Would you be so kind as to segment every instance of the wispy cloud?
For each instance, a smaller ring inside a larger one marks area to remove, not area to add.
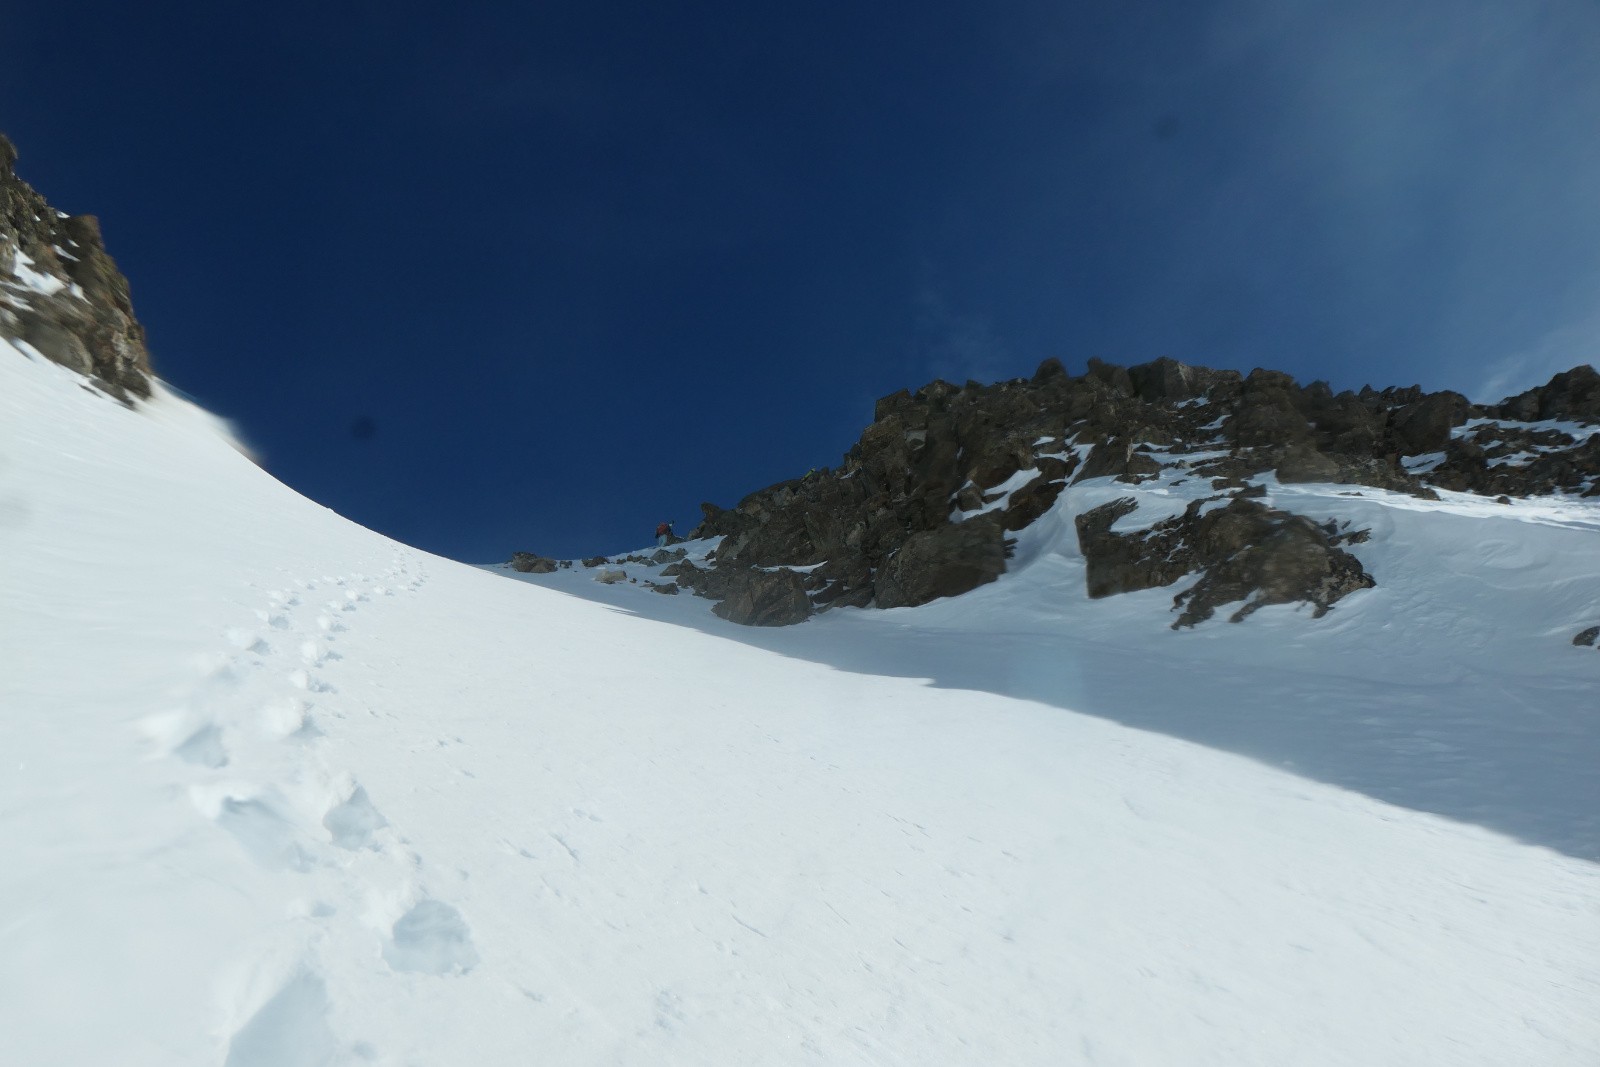
[[[1474,389],[1471,399],[1480,403],[1494,403],[1546,382],[1555,374],[1585,363],[1600,369],[1600,300],[1596,300],[1596,310],[1587,318],[1552,330],[1527,349],[1491,363],[1479,385]]]

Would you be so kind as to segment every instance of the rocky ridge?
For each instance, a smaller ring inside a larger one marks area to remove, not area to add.
[[[42,356],[91,377],[110,394],[124,401],[150,396],[152,375],[144,331],[133,312],[127,281],[104,248],[97,218],[89,215],[68,215],[58,211],[15,174],[16,149],[0,134],[0,337],[21,343]]]
[[[1068,485],[1099,478],[1132,485],[1160,478],[1207,479],[1213,494],[1147,529],[1120,533],[1115,527],[1135,507],[1132,498],[1112,501],[1075,518],[1091,597],[1170,585],[1197,576],[1174,600],[1175,628],[1196,625],[1230,604],[1233,622],[1268,604],[1307,603],[1319,617],[1346,594],[1375,584],[1348,546],[1365,540],[1364,532],[1267,507],[1257,477],[1272,472],[1280,483],[1327,482],[1433,497],[1442,489],[1506,497],[1559,493],[1600,497],[1600,374],[1586,365],[1556,376],[1547,384],[1494,405],[1475,405],[1458,393],[1405,388],[1335,392],[1324,382],[1301,385],[1283,372],[1214,370],[1165,359],[1126,368],[1091,359],[1086,375],[1074,377],[1052,358],[1031,377],[992,384],[935,382],[879,400],[872,421],[839,466],[759,489],[729,509],[703,503],[704,520],[689,536],[722,539],[703,567],[684,560],[668,569],[678,584],[714,601],[721,616],[752,625],[786,625],[838,606],[905,607],[965,593],[1004,574],[1014,536],[1044,514]]]

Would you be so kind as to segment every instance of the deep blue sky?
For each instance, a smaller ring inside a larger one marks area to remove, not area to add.
[[[836,461],[869,419],[875,397],[937,377],[986,380],[1029,374],[1044,356],[1138,362],[1164,355],[1213,366],[1272,366],[1341,387],[1415,383],[1496,398],[1600,353],[1600,6],[1590,0],[1250,0],[940,3],[422,5],[367,3],[9,5],[0,16],[0,126],[19,146],[19,172],[64,211],[100,214],[110,250],[130,277],[161,375],[237,423],[272,472],[315,500],[410,544],[476,562],[520,549],[570,556],[639,546],[662,517],[692,527],[702,498],[729,506],[746,492]]]

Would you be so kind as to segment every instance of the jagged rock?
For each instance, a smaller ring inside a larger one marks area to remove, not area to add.
[[[1176,402],[1203,396],[1219,385],[1235,383],[1240,379],[1237,372],[1212,370],[1208,368],[1191,366],[1166,357],[1162,357],[1150,363],[1129,367],[1128,374],[1133,391],[1141,399],[1149,403]]]
[[[1224,433],[1240,448],[1280,446],[1310,438],[1312,431],[1311,424],[1297,406],[1298,390],[1287,375],[1257,369],[1247,378],[1233,412],[1223,426]]]
[[[1131,497],[1123,497],[1076,516],[1075,523],[1081,551],[1085,559],[1087,594],[1093,599],[1170,584],[1190,571],[1189,561],[1172,559],[1153,550],[1144,537],[1111,532],[1116,522],[1137,509],[1138,501]]]
[[[1113,437],[1094,446],[1076,475],[1075,482],[1111,475],[1128,480],[1160,473],[1160,465],[1149,456],[1137,450],[1138,442],[1132,438],[1122,437]]]
[[[1060,360],[1054,357],[1049,357],[1041,362],[1034,375],[1032,380],[1034,384],[1039,385],[1053,381],[1065,381],[1070,377]]]
[[[1232,452],[1228,455],[1196,465],[1193,469],[1195,476],[1213,479],[1213,488],[1240,488],[1248,484],[1247,480],[1274,468],[1276,461],[1275,454],[1262,450],[1251,449]]]
[[[1600,373],[1591,365],[1579,365],[1568,371],[1556,375],[1546,384],[1504,401],[1494,408],[1495,417],[1523,421],[1566,420],[1600,424]]]
[[[513,570],[524,573],[553,573],[558,567],[558,561],[527,552],[515,552],[509,562]]]
[[[1471,405],[1467,398],[1458,393],[1446,391],[1427,395],[1415,402],[1396,409],[1390,418],[1389,432],[1397,452],[1402,455],[1415,455],[1443,451],[1450,441],[1452,428],[1464,424]]]
[[[1559,430],[1538,430],[1492,423],[1477,427],[1469,436],[1453,438],[1445,449],[1445,459],[1425,477],[1444,489],[1492,495],[1532,496],[1560,492],[1595,494],[1595,486],[1600,486],[1600,433],[1591,433],[1581,440]]]
[[[677,595],[679,592],[679,587],[673,583],[661,583],[647,582],[647,587],[654,592],[666,595]]]
[[[751,569],[729,573],[724,596],[711,610],[721,617],[743,625],[764,626],[784,626],[802,622],[811,615],[812,607],[801,576],[794,571],[781,569],[770,571]]]
[[[1425,486],[1416,478],[1404,472],[1392,463],[1370,457],[1340,457],[1339,475],[1335,480],[1341,483],[1361,485],[1409,494],[1422,499],[1437,500],[1439,495],[1433,490]]]
[[[1097,358],[1091,357],[1087,363],[1087,376],[1108,385],[1115,395],[1132,396],[1135,391],[1131,375],[1126,368],[1101,361]]]
[[[1194,587],[1174,597],[1174,609],[1185,607],[1173,628],[1191,627],[1212,617],[1218,607],[1243,600],[1243,604],[1228,618],[1237,623],[1258,609],[1267,605],[1309,602],[1314,606],[1313,618],[1320,618],[1339,600],[1350,593],[1376,584],[1353,555],[1335,546],[1318,526],[1306,518],[1272,511],[1246,501],[1236,501],[1214,515],[1224,516],[1218,523],[1237,527],[1224,541],[1244,541],[1243,545],[1208,567]],[[1259,508],[1261,514],[1245,516],[1223,515],[1238,504]]]
[[[1341,455],[1373,456],[1381,453],[1386,419],[1377,405],[1369,406],[1353,393],[1347,391],[1333,396],[1317,396],[1310,399],[1308,417],[1312,420],[1321,450]]]
[[[1238,621],[1265,604],[1312,602],[1318,618],[1347,593],[1375,584],[1353,555],[1336,546],[1335,537],[1355,541],[1361,532],[1338,536],[1303,518],[1235,496],[1224,506],[1205,510],[1206,500],[1192,502],[1181,515],[1157,523],[1149,529],[1122,534],[1111,531],[1117,521],[1137,508],[1134,498],[1123,498],[1077,516],[1076,524],[1086,564],[1087,592],[1093,598],[1167,585],[1197,570],[1202,575],[1197,584],[1174,599],[1174,609],[1188,604],[1173,628],[1192,626],[1211,617],[1219,604],[1246,601],[1230,620]]]
[[[1004,529],[1008,531],[1020,531],[1033,523],[1053,505],[1067,484],[1064,477],[1052,478],[1042,475],[1012,494],[1001,516]]]
[[[968,481],[973,485],[984,490],[1000,485],[1019,471],[1034,465],[1034,456],[1031,441],[1023,434],[1008,434],[991,443],[978,454],[967,474]]]
[[[594,557],[585,558],[580,561],[584,567],[592,568],[605,565],[610,562],[609,558],[605,556],[596,556]]]
[[[955,505],[958,510],[965,512],[974,511],[982,507],[987,501],[985,493],[975,485],[966,485],[958,493],[955,500]]]
[[[1006,550],[1002,527],[987,516],[956,525],[914,534],[877,571],[873,598],[879,608],[919,605],[941,597],[956,596],[994,580],[1005,570]]]
[[[688,588],[698,596],[710,599],[721,599],[728,594],[736,570],[731,567],[715,567],[699,568],[687,560],[674,564],[677,585]]]
[[[1125,369],[1093,359],[1085,375],[1074,379],[1058,361],[1045,360],[1032,377],[991,384],[937,382],[887,395],[875,404],[873,420],[838,466],[752,492],[731,509],[702,504],[704,520],[690,536],[723,538],[707,567],[681,571],[679,581],[705,597],[723,599],[738,579],[714,577],[758,567],[813,567],[807,583],[816,607],[915,603],[973,588],[973,580],[920,582],[913,564],[943,538],[961,539],[980,517],[991,528],[977,573],[985,581],[1004,568],[995,562],[994,538],[1026,528],[1052,507],[1067,481],[1112,476],[1132,483],[1162,475],[1210,479],[1214,488],[1265,493],[1248,479],[1275,469],[1281,482],[1326,481],[1436,497],[1432,486],[1495,493],[1567,492],[1600,495],[1600,437],[1587,443],[1525,428],[1473,429],[1472,438],[1452,437],[1464,419],[1496,412],[1472,407],[1457,393],[1427,393],[1417,387],[1334,393],[1325,381],[1299,386],[1290,375],[1258,368],[1245,376],[1164,359]],[[1551,412],[1582,413],[1593,400],[1592,374],[1576,370],[1508,404],[1530,417]],[[1115,587],[1165,583],[1166,568],[1135,552]],[[1414,476],[1400,460],[1422,449],[1447,453],[1434,472]],[[1033,468],[1039,471],[999,507],[996,487]],[[1259,590],[1260,597],[1283,595],[1275,577]],[[1305,598],[1322,608],[1331,592],[1312,589]],[[1334,593],[1344,573],[1330,563]]]
[[[1278,460],[1277,473],[1279,481],[1288,484],[1299,483],[1338,482],[1341,466],[1337,461],[1317,451],[1307,443],[1296,443],[1285,448]]]
[[[1592,626],[1575,635],[1572,642],[1575,646],[1584,647],[1595,646],[1600,639],[1600,626]]]
[[[0,134],[0,335],[24,342],[49,359],[91,377],[118,399],[145,398],[151,394],[151,371],[144,330],[133,314],[128,283],[104,248],[98,221],[92,215],[68,216],[57,211],[15,173],[16,149]]]

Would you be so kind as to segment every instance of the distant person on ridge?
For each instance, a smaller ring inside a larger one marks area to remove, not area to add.
[[[658,547],[666,547],[673,535],[672,522],[661,522],[656,529],[656,538]]]

